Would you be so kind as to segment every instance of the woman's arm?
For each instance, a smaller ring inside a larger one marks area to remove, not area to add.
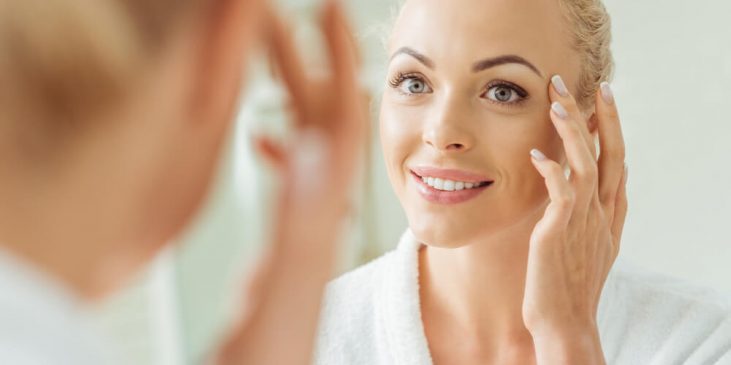
[[[531,236],[523,309],[524,322],[534,339],[538,364],[605,364],[596,323],[596,314],[601,293],[609,271],[618,253],[622,231],[627,211],[625,153],[621,129],[613,96],[608,84],[603,83],[597,92],[595,114],[588,122],[583,118],[573,97],[569,93],[560,77],[554,76],[549,92],[552,103],[550,117],[563,142],[571,172],[570,177],[566,178],[563,167],[536,150],[531,152],[534,166],[545,179],[550,201],[543,217],[537,224]],[[597,122],[601,153],[597,161],[595,144],[589,127],[590,123]]]

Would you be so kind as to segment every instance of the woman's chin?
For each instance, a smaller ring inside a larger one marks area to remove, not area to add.
[[[432,247],[450,249],[460,248],[466,246],[479,240],[480,234],[471,229],[456,229],[446,224],[440,225],[417,225],[411,224],[410,228],[416,239],[423,244]]]
[[[472,216],[461,219],[454,219],[454,217],[439,217],[431,215],[408,216],[410,230],[418,241],[428,246],[437,248],[452,249],[464,247],[471,245],[495,240],[502,241],[506,235],[513,236],[519,231],[523,234],[529,235],[540,216],[534,206],[524,211],[499,216],[476,218]]]

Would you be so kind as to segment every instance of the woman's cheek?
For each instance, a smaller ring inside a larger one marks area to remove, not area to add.
[[[493,139],[492,145],[496,147],[494,151],[496,161],[500,161],[501,166],[507,179],[505,188],[509,190],[512,202],[523,201],[521,205],[531,209],[536,205],[542,204],[547,196],[544,180],[532,164],[530,156],[530,149],[537,148],[548,153],[557,153],[557,139],[559,151],[561,142],[550,121],[537,112],[531,114],[504,120],[503,131],[498,139]]]
[[[418,132],[419,129],[410,118],[414,118],[412,114],[397,111],[392,107],[382,110],[380,118],[380,129],[381,141],[388,174],[394,188],[399,193],[406,181],[404,162],[417,150],[420,138]]]

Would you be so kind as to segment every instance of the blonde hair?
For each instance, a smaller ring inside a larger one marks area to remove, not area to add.
[[[31,121],[44,124],[28,133],[38,133],[68,129],[68,123],[75,123],[94,112],[109,105],[129,92],[140,77],[140,72],[161,47],[170,31],[203,0],[0,0],[0,127],[27,128]]]
[[[559,0],[565,19],[568,23],[570,31],[573,36],[572,46],[578,53],[582,67],[577,87],[576,100],[583,109],[593,105],[594,96],[601,82],[611,80],[614,68],[614,64],[610,47],[611,39],[611,19],[601,0]]]

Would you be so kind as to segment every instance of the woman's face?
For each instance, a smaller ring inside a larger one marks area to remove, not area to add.
[[[410,0],[405,4],[395,26],[389,45],[391,58],[388,70],[388,84],[384,93],[380,118],[382,143],[390,180],[405,210],[412,230],[422,242],[434,246],[457,247],[488,238],[537,216],[548,201],[543,180],[531,164],[529,150],[538,148],[551,158],[564,162],[562,144],[549,118],[548,90],[550,77],[559,73],[573,93],[579,77],[579,60],[569,43],[571,39],[557,0]]]

